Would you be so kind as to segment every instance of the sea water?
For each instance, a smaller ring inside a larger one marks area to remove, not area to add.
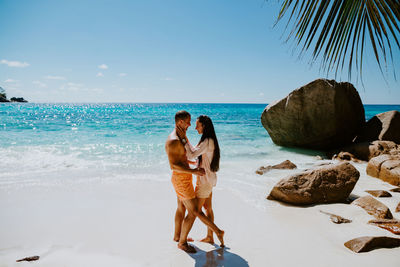
[[[179,110],[186,110],[192,114],[192,125],[188,130],[188,139],[196,145],[200,137],[195,130],[195,118],[202,114],[210,116],[213,120],[221,151],[221,161],[216,190],[230,190],[247,201],[260,205],[268,190],[275,182],[293,171],[273,171],[261,176],[254,173],[261,165],[276,164],[288,159],[295,163],[299,169],[308,168],[320,160],[317,156],[324,154],[318,151],[285,148],[274,145],[261,123],[260,117],[267,104],[77,104],[59,104],[7,103],[0,106],[0,188],[3,193],[10,189],[36,186],[50,188],[54,186],[84,183],[122,183],[135,179],[155,181],[168,181],[171,173],[164,147],[166,138],[174,127],[174,114]],[[400,110],[400,105],[365,105],[366,120],[379,113],[391,110]]]

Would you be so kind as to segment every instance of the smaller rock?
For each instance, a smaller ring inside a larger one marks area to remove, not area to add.
[[[384,190],[367,190],[364,192],[366,192],[376,197],[392,197],[392,195],[388,192]]]
[[[352,204],[362,207],[363,209],[367,211],[367,213],[373,216],[378,219],[392,219],[393,217],[388,207],[374,198],[370,196],[365,196],[359,198],[352,202]]]
[[[381,141],[375,140],[377,141],[370,142],[354,143],[351,145],[338,149],[332,150],[327,152],[327,156],[331,158],[335,154],[340,154],[340,152],[347,152],[353,155],[357,159],[365,161],[369,161],[371,158],[376,157],[383,154],[398,155],[400,154],[400,146],[395,143],[391,141]]]
[[[393,220],[384,219],[381,219],[377,220],[372,220],[367,223],[374,225],[389,231],[397,235],[400,235],[400,220],[393,219]]]
[[[388,190],[392,192],[400,193],[400,187],[397,187],[395,188]]]
[[[39,260],[40,257],[38,256],[30,256],[32,257],[27,257],[17,260],[16,261],[16,262],[27,261],[34,261]]]
[[[400,202],[399,202],[396,208],[395,212],[400,212]]]
[[[380,171],[379,176],[380,179],[393,185],[398,186],[400,185],[400,158],[396,156],[396,159],[390,160],[388,160],[382,163]]]
[[[384,154],[386,155],[381,155],[373,158],[369,160],[366,171],[368,175],[378,178],[393,185],[400,185],[400,155],[394,155]]]
[[[320,210],[320,212],[324,214],[329,215],[332,222],[336,224],[346,223],[350,223],[353,221],[348,219],[347,219],[337,215],[325,212]]]
[[[356,139],[357,142],[363,141],[367,141],[382,140],[392,141],[396,143],[400,143],[400,112],[396,110],[390,111],[378,114],[370,119],[364,126],[364,128],[361,133]]]
[[[322,160],[324,159],[320,156],[318,155],[314,157],[318,160]]]
[[[267,172],[272,169],[296,169],[297,167],[295,164],[288,160],[284,160],[286,161],[282,162],[279,164],[271,166],[261,166],[257,171],[256,169],[256,173],[261,175]]]
[[[348,152],[343,152],[343,151],[338,154],[335,154],[332,159],[335,160],[350,161],[359,162],[359,160],[355,158],[356,157],[352,154]]]
[[[383,236],[379,237],[363,236],[365,237],[362,237],[356,238],[346,242],[344,245],[351,250],[357,253],[366,252],[372,251],[372,250],[380,248],[393,248],[400,247],[400,240],[399,238],[395,238]]]
[[[381,169],[382,162],[383,163],[388,160],[392,159],[392,156],[388,154],[384,154],[370,159],[368,162],[366,170],[366,173],[371,176],[379,178],[379,174]]]

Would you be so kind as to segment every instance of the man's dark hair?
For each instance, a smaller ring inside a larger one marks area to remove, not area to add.
[[[178,111],[175,115],[175,122],[178,122],[179,120],[183,120],[190,117],[191,116],[190,113],[184,110],[182,110]]]

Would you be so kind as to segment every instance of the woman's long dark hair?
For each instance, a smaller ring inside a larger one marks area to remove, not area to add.
[[[200,139],[199,144],[205,140],[205,139],[210,138],[214,141],[214,148],[213,157],[210,165],[210,169],[214,172],[216,172],[219,170],[220,154],[220,150],[217,138],[215,132],[213,124],[211,118],[205,115],[201,115],[196,119],[202,124],[203,128],[203,133]],[[200,165],[202,160],[202,156],[199,156],[199,167]]]

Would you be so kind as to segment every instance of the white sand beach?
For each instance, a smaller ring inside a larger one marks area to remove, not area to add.
[[[1,214],[0,227],[0,266],[265,266],[374,266],[378,264],[387,267],[400,265],[400,248],[392,249],[380,249],[365,253],[357,254],[347,249],[343,244],[350,239],[367,235],[396,237],[394,234],[366,223],[373,218],[359,207],[343,204],[320,205],[303,208],[287,206],[273,201],[265,200],[266,204],[264,208],[257,207],[234,192],[218,185],[214,192],[214,206],[217,224],[226,231],[226,249],[196,241],[192,243],[198,248],[197,254],[188,254],[176,248],[176,243],[172,241],[173,219],[176,203],[175,194],[169,181],[163,181],[128,179],[115,182],[94,179],[84,183],[63,183],[45,187],[33,183],[28,186],[15,186],[3,187],[0,195]],[[389,189],[393,186],[366,175],[365,164],[355,164],[362,174],[352,194],[361,196],[367,194],[363,190],[374,189]],[[287,171],[275,171],[261,178],[274,181],[265,182],[265,194],[268,193],[274,183],[287,174]],[[328,216],[319,212],[321,210],[337,214],[352,220],[352,223],[337,225],[331,222]],[[393,197],[379,200],[390,207],[395,217],[400,217],[393,211],[400,200],[400,193],[392,193]],[[206,228],[197,219],[190,235],[197,240],[203,237]],[[16,263],[17,259],[36,255],[41,256],[38,261]],[[221,175],[219,179],[227,182],[229,177]]]

